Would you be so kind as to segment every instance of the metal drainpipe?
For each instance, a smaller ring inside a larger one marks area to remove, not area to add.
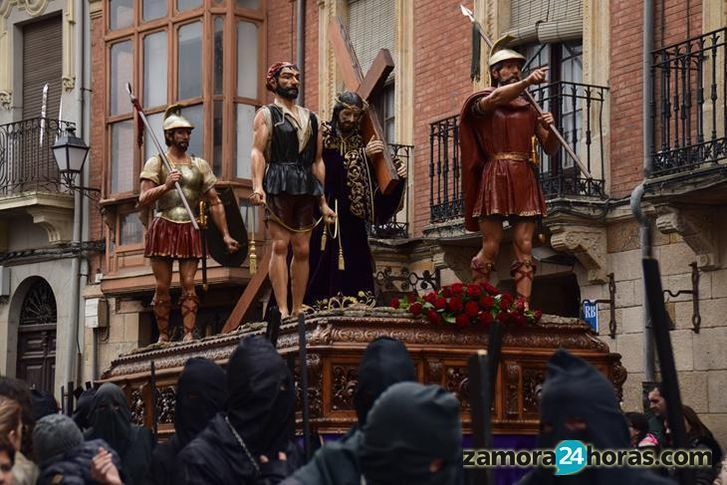
[[[645,0],[643,10],[643,54],[642,113],[643,135],[642,143],[644,170],[644,181],[634,189],[631,195],[631,209],[635,217],[640,224],[640,242],[643,258],[653,258],[651,220],[643,214],[642,202],[645,182],[652,172],[652,155],[651,151],[654,132],[654,124],[650,107],[650,103],[653,98],[653,87],[651,79],[654,26],[653,18],[654,14],[654,0]],[[643,294],[643,316],[644,338],[643,342],[645,382],[655,382],[655,364],[653,334],[651,326],[651,317],[646,304],[646,288],[642,278]]]
[[[297,15],[296,50],[296,61],[300,74],[300,79],[298,101],[299,106],[303,106],[305,102],[305,71],[304,67],[305,61],[305,16],[306,4],[305,0],[297,0]]]

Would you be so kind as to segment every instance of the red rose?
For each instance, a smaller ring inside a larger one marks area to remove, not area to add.
[[[511,319],[511,315],[509,312],[505,311],[500,311],[497,316],[497,320],[502,323],[506,323]]]
[[[479,301],[479,303],[480,307],[484,310],[488,310],[492,309],[495,305],[495,299],[491,296],[482,296]]]
[[[482,281],[481,283],[480,281],[480,286],[488,293],[492,295],[495,295],[500,292],[498,292],[497,288],[488,282],[484,281]]]
[[[437,298],[437,294],[434,292],[430,292],[424,296],[424,300],[428,302],[433,304],[436,298]]]
[[[456,317],[455,321],[457,326],[460,327],[465,327],[469,326],[469,317],[463,314],[461,314]]]
[[[442,290],[442,296],[446,298],[450,298],[452,296],[452,292],[451,288],[447,287],[444,287]]]
[[[512,306],[513,302],[513,298],[510,294],[506,293],[502,293],[500,300],[500,308],[504,310],[508,309]]]
[[[515,303],[516,310],[522,313],[525,312],[526,308],[526,303],[524,299],[523,298],[519,298]]]
[[[511,324],[515,325],[516,326],[522,327],[527,325],[527,319],[524,315],[518,314],[514,314],[514,312],[511,316],[510,320]]]
[[[450,299],[447,305],[450,311],[456,312],[460,312],[463,308],[463,304],[462,300],[458,297],[455,296]]]
[[[413,315],[418,316],[421,314],[422,310],[422,304],[418,302],[415,302],[410,305],[409,310]]]
[[[540,310],[535,310],[534,313],[534,322],[539,322],[542,317],[542,311]]]
[[[481,325],[487,327],[493,323],[494,319],[490,311],[484,311],[486,312],[482,312],[479,316],[479,320]]]
[[[482,290],[479,285],[473,284],[471,284],[467,286],[467,295],[472,297],[476,297],[480,295],[482,291]]]
[[[453,294],[457,296],[461,296],[464,290],[464,285],[461,283],[455,283],[451,285],[451,290]]]
[[[435,324],[439,324],[442,320],[440,315],[435,311],[430,309],[427,313],[427,317],[431,323]]]
[[[398,298],[392,298],[390,304],[391,307],[397,309],[401,308],[400,307],[400,302]]]
[[[437,297],[434,301],[433,304],[436,309],[441,310],[445,308],[447,304],[447,302],[445,298],[441,297]]]
[[[412,294],[408,294],[407,296],[407,300],[409,304],[410,304],[414,303],[417,299],[417,297],[416,296]]]
[[[469,317],[473,317],[477,315],[479,312],[479,307],[476,301],[470,301],[465,304],[465,314],[469,316]]]

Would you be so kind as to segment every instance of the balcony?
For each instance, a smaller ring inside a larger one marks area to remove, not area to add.
[[[538,147],[539,168],[538,173],[546,201],[551,202],[564,198],[575,198],[599,200],[605,199],[604,179],[597,176],[605,173],[604,132],[604,105],[608,88],[599,86],[567,82],[556,82],[530,91],[544,110],[554,112],[560,132],[594,177],[590,180],[583,176],[562,148],[552,156],[546,156],[542,147]],[[430,224],[440,224],[463,216],[463,203],[459,146],[459,114],[436,121],[430,125],[430,151],[429,174],[430,196]]]
[[[654,95],[650,102],[652,118],[654,122],[654,136],[652,140],[653,177],[662,177],[672,175],[696,175],[723,170],[723,162],[727,157],[727,81],[725,77],[725,60],[727,56],[727,27],[653,51],[653,67],[651,78]]]
[[[371,238],[380,239],[404,239],[408,237],[409,226],[408,221],[408,206],[404,206],[406,207],[396,215],[393,219],[382,224],[370,224],[367,228],[368,234]],[[411,164],[411,157],[414,147],[410,145],[396,144],[389,144],[389,148],[392,158],[397,158],[403,160],[409,167]]]
[[[73,211],[73,195],[64,192],[57,164],[53,154],[52,147],[58,137],[75,124],[68,122],[46,118],[32,118],[0,126],[0,215],[7,218],[18,211],[28,213],[33,217],[33,222],[44,228],[51,243],[61,243],[70,241]]]

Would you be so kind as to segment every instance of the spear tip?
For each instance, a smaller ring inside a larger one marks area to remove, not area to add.
[[[463,5],[461,3],[460,6],[461,14],[467,17],[472,21],[474,22],[475,21],[474,17],[473,12]]]

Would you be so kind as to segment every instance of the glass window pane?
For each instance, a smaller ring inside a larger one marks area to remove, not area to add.
[[[240,96],[256,99],[258,86],[257,84],[259,75],[258,70],[258,29],[256,24],[249,22],[242,21],[238,23],[237,42],[237,51],[238,55],[237,64],[237,94]]]
[[[138,213],[135,212],[122,216],[120,227],[120,236],[119,245],[122,246],[141,243],[143,239],[143,227]]]
[[[196,105],[185,108],[182,113],[193,125],[195,128],[193,129],[188,150],[188,154],[199,157],[204,158],[204,130],[203,109],[203,105]]]
[[[156,19],[167,15],[167,0],[143,0],[143,20],[146,21]]]
[[[224,22],[223,17],[216,17],[215,20],[214,47],[214,94],[222,94],[223,88],[223,66],[224,58],[223,60]]]
[[[237,0],[237,6],[242,8],[255,9],[259,8],[259,0]]]
[[[213,155],[212,166],[214,174],[219,177],[221,175],[221,171],[223,160],[223,101],[214,101],[213,126]]]
[[[243,104],[236,104],[236,122],[237,132],[235,161],[236,159],[236,169],[235,173],[237,178],[251,178],[251,152],[253,132],[253,122],[255,114],[255,107]]]
[[[149,35],[144,38],[144,107],[151,107],[165,105],[167,100],[167,33],[163,31]]]
[[[179,27],[178,64],[178,98],[181,100],[201,96],[202,94],[202,26],[201,22],[196,22]]]
[[[132,26],[134,21],[133,10],[133,0],[109,0],[109,26],[110,30],[116,30],[126,28]]]
[[[157,113],[155,114],[147,115],[148,121],[162,148],[162,149],[166,149],[164,134],[162,127],[163,119],[163,113]],[[158,154],[158,152],[151,138],[150,134],[147,129],[145,132],[144,149],[144,159],[145,161]]]
[[[122,121],[111,126],[111,193],[132,192],[135,181],[133,175],[133,155],[134,145],[133,120]]]
[[[202,4],[202,0],[177,0],[177,11],[181,11],[193,9],[198,7]]]
[[[132,109],[125,87],[126,83],[131,81],[133,73],[132,44],[131,40],[117,43],[111,46],[110,57],[110,115],[129,113]]]

